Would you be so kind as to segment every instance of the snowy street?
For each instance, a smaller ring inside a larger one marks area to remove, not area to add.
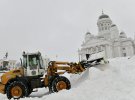
[[[92,100],[134,100],[135,98],[135,86],[134,88],[135,80],[135,60],[135,56],[131,58],[130,59],[126,58],[120,58],[110,59],[110,63],[109,64],[105,66],[105,70],[103,70],[99,69],[100,65],[96,68],[91,68],[81,75],[72,75],[70,76],[70,80],[72,84],[72,89],[68,90],[63,90],[57,93],[48,94],[48,89],[43,88],[38,90],[38,92],[35,92],[30,95],[30,97],[20,99],[23,100],[65,100],[89,100],[87,99]],[[6,95],[0,94],[0,96],[1,100],[7,100],[7,99]]]
[[[135,0],[0,0],[0,100],[16,99],[23,100],[135,100],[135,14],[133,11],[135,8]]]

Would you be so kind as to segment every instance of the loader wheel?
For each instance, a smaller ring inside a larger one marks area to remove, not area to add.
[[[32,93],[33,89],[29,89],[29,92],[27,96],[26,97],[30,95]]]
[[[71,88],[71,86],[70,82],[67,78],[63,76],[58,76],[60,77],[57,77],[53,80],[52,85],[52,92],[58,92],[63,89],[67,89],[67,90]]]
[[[27,87],[23,82],[19,81],[16,81],[12,82],[12,83],[8,85],[6,92],[7,94],[7,98],[10,99],[12,98],[17,99],[21,98],[25,96],[29,96],[28,95],[29,92]]]
[[[49,80],[48,89],[49,87],[49,92],[52,93],[53,92],[52,89],[52,84],[53,80],[57,77],[59,77],[59,75],[54,75],[56,76],[51,76]]]

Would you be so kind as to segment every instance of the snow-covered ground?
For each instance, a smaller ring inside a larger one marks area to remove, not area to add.
[[[38,92],[35,92],[30,95],[30,97],[20,99],[23,100],[135,100],[135,56],[129,59],[127,58],[121,58],[109,59],[110,63],[106,65],[99,66],[91,68],[84,73],[80,75],[72,75],[70,76],[70,80],[72,84],[72,89],[68,90],[63,90],[57,93],[50,94],[48,93],[48,89],[43,88],[38,90]],[[7,100],[7,99],[6,95],[0,94],[0,99],[3,100]]]

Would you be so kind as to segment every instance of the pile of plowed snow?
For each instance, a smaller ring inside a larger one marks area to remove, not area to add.
[[[71,82],[73,85],[72,84],[72,89],[68,90],[63,90],[57,93],[49,94],[48,95],[48,90],[43,88],[41,89],[38,90],[40,91],[31,94],[30,97],[21,99],[22,100],[63,100],[135,100],[135,57],[131,57],[130,59],[128,58],[121,58],[109,59],[110,63],[104,67],[105,66],[99,66],[95,68],[95,67],[90,68],[89,70],[89,74],[84,73],[84,75],[80,77],[84,78],[82,79],[78,78],[78,75],[74,76],[75,77],[70,77]],[[0,94],[0,96],[1,100],[2,100],[6,99],[6,95],[4,95]],[[75,82],[79,82],[77,83],[75,85]]]

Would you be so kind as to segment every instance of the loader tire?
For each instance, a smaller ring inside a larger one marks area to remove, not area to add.
[[[30,88],[27,96],[25,97],[28,97],[33,91],[34,90]]]
[[[29,94],[28,88],[27,85],[26,86],[23,82],[19,81],[15,81],[11,83],[7,86],[6,94],[7,92],[7,98],[9,99],[13,98],[14,99],[18,99],[23,97],[27,97]]]
[[[55,78],[59,77],[59,75],[54,75],[56,76],[51,76],[49,80],[48,89],[49,87],[49,93],[53,93],[52,88],[52,83]]]
[[[65,77],[64,76],[60,76],[58,77],[57,77],[53,80],[52,85],[52,89],[51,87],[52,92],[59,92],[61,90],[65,89],[69,90],[71,87],[70,81]]]

